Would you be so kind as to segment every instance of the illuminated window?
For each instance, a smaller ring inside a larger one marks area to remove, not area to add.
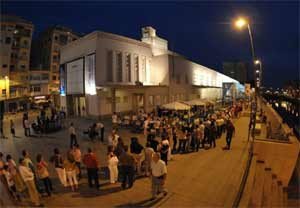
[[[123,98],[123,102],[126,103],[128,103],[128,96],[124,96]]]
[[[117,52],[116,61],[116,65],[117,71],[116,69],[117,75],[117,82],[122,82],[123,78],[122,80],[123,76],[122,78],[122,54],[121,52]]]
[[[155,98],[155,105],[161,105],[161,96],[160,95],[156,95]]]
[[[108,52],[107,50],[107,81],[112,82],[113,80],[113,53],[110,49]]]

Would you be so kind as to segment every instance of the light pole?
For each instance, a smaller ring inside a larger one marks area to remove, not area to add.
[[[257,81],[257,79],[255,65],[256,63],[254,62],[258,61],[255,57],[255,53],[253,40],[252,31],[249,22],[245,18],[239,17],[235,22],[235,27],[239,29],[242,29],[246,27],[247,25],[248,30],[251,48],[252,62],[253,71],[254,79],[255,94],[254,95],[254,103],[251,104],[251,113],[249,126],[248,137],[248,141],[249,139],[251,128],[252,126],[252,132],[253,142],[255,138],[256,114],[257,110],[257,96],[258,86],[260,83],[259,77]],[[259,63],[261,62],[256,62]]]
[[[256,69],[255,72],[255,76],[257,80],[258,77],[258,81],[256,80],[256,85],[258,89],[262,86],[262,72],[263,74],[262,69],[262,63],[261,61],[257,59],[254,63],[256,64],[254,65],[259,65],[259,69]]]

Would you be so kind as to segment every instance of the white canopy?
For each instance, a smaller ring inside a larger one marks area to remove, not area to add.
[[[201,100],[197,99],[194,100],[186,101],[183,102],[191,106],[204,106],[207,104]]]
[[[170,110],[190,110],[191,107],[189,105],[179,102],[173,102],[171,103],[170,103],[162,105],[163,108]]]

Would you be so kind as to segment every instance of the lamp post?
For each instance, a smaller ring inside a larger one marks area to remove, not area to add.
[[[251,104],[251,112],[249,128],[248,135],[248,140],[249,140],[251,128],[252,128],[252,132],[253,142],[255,138],[256,114],[257,110],[257,96],[258,86],[256,86],[260,84],[260,79],[257,80],[256,73],[255,65],[257,60],[256,60],[252,33],[251,27],[248,21],[244,18],[240,17],[235,22],[235,27],[239,29],[243,29],[243,28],[247,27],[249,35],[250,43],[251,47],[252,63],[254,79],[255,94],[254,95],[254,103]],[[257,62],[258,64],[261,62]]]
[[[259,65],[259,69],[256,69],[255,72],[256,78],[259,78],[259,82],[256,82],[256,85],[259,90],[260,86],[262,86],[262,63],[261,61],[257,59],[257,61],[256,59],[254,63],[256,64],[254,65]]]

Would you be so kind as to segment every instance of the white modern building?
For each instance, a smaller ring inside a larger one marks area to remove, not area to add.
[[[61,107],[66,107],[69,114],[80,114],[83,108],[87,115],[96,116],[102,116],[111,114],[113,112],[119,112],[136,111],[142,107],[146,112],[152,110],[155,106],[174,101],[181,100],[188,100],[198,98],[220,99],[222,96],[222,87],[223,83],[237,83],[239,82],[218,72],[190,61],[180,55],[168,50],[168,41],[158,37],[155,30],[151,27],[146,27],[142,29],[142,41],[137,40],[114,34],[98,31],[93,32],[65,46],[61,50],[60,65],[60,79]]]

